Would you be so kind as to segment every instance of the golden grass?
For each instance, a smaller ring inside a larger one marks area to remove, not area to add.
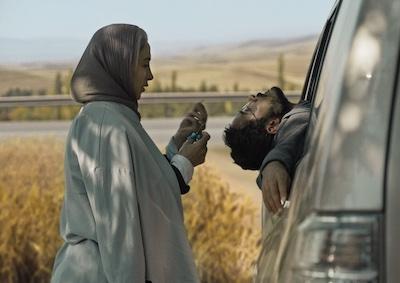
[[[192,246],[198,271],[202,282],[212,283],[219,283],[251,282],[255,263],[259,250],[260,229],[256,223],[256,209],[253,202],[247,197],[231,192],[227,184],[214,174],[212,168],[202,167],[198,168],[191,185],[191,192],[183,200],[185,212],[185,224],[187,228],[189,240]]]
[[[58,233],[59,211],[62,198],[63,178],[63,144],[55,139],[33,139],[19,139],[0,142],[0,229],[0,282],[48,282],[52,267],[53,258],[60,244],[60,239]]]
[[[55,77],[58,71],[63,77],[66,76],[71,68],[66,66],[62,68],[38,67],[34,69],[10,68],[0,68],[0,96],[6,92],[10,89],[15,88],[37,91],[43,89],[47,90],[48,94],[51,94],[53,89]]]
[[[154,76],[163,87],[171,85],[171,77],[172,71],[177,71],[177,83],[180,87],[189,88],[198,88],[202,81],[206,81],[207,85],[217,85],[220,91],[232,91],[235,84],[238,84],[240,90],[259,90],[268,88],[278,83],[277,61],[277,57],[272,58],[253,60],[242,62],[242,61],[223,63],[219,62],[200,65],[193,62],[175,62],[175,64],[165,65],[162,63],[155,63],[153,68]],[[299,89],[304,80],[309,62],[309,56],[303,56],[303,58],[290,63],[284,72],[287,72],[286,79],[288,83],[295,84]]]
[[[154,76],[163,86],[170,86],[172,70],[177,72],[177,85],[185,88],[198,87],[202,81],[206,81],[208,85],[217,85],[220,91],[232,90],[234,85],[238,83],[240,90],[259,90],[268,88],[278,83],[278,59],[280,54],[284,54],[284,69],[285,79],[288,84],[287,88],[301,88],[304,81],[311,58],[316,42],[316,38],[312,38],[274,46],[265,46],[257,44],[229,46],[210,47],[184,54],[171,58],[155,58],[152,64]]]
[[[63,192],[63,153],[64,143],[58,138],[30,138],[0,140],[0,282],[11,283],[48,282],[51,274],[54,257],[61,243],[58,230],[60,211]],[[211,168],[201,167],[196,173],[192,182],[191,191],[184,199],[185,218],[188,234],[202,282],[250,282],[253,264],[258,253],[259,228],[254,224],[255,210],[251,202],[239,195],[230,192],[228,186],[213,173]]]

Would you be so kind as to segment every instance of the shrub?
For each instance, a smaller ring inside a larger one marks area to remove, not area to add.
[[[198,271],[202,282],[207,283],[220,283],[251,282],[255,261],[259,252],[260,225],[256,221],[256,209],[250,199],[230,191],[228,185],[217,176],[212,169],[203,166],[198,168],[191,185],[191,192],[184,197],[183,201],[185,213],[185,224],[187,228],[189,240],[192,246]]]

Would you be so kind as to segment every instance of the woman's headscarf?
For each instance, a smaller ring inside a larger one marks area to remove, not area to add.
[[[143,48],[147,41],[147,36],[144,30],[134,25],[122,24],[112,24],[99,29],[93,36],[88,45],[72,77],[71,84],[72,98],[79,103],[85,103],[95,101],[111,101],[121,103],[129,107],[133,110],[140,116],[138,112],[138,103],[134,91],[134,73],[138,62],[140,50]]]

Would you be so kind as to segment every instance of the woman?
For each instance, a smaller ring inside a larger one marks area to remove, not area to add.
[[[55,259],[51,282],[74,283],[131,282],[198,282],[194,264],[184,228],[180,193],[187,191],[186,183],[190,180],[193,167],[204,162],[208,135],[205,131],[199,141],[183,141],[191,132],[204,129],[207,115],[202,104],[197,104],[194,111],[185,117],[166,151],[169,160],[162,155],[140,124],[137,101],[153,76],[150,69],[150,49],[145,31],[135,26],[120,24],[104,27],[95,33],[83,55],[74,73],[71,84],[73,98],[84,105],[73,121],[66,141],[65,168],[66,187],[61,218],[61,232],[64,242]]]

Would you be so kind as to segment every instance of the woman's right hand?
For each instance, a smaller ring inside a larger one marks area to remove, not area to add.
[[[186,114],[180,124],[179,128],[174,136],[174,140],[176,145],[179,150],[183,144],[186,140],[189,135],[194,132],[200,132],[205,129],[208,116],[206,109],[202,103],[196,103],[191,111]]]
[[[207,132],[203,131],[202,136],[198,141],[194,141],[190,139],[186,140],[183,144],[178,153],[179,154],[185,157],[191,162],[194,167],[204,163],[207,151],[207,143],[210,138],[210,136]]]

